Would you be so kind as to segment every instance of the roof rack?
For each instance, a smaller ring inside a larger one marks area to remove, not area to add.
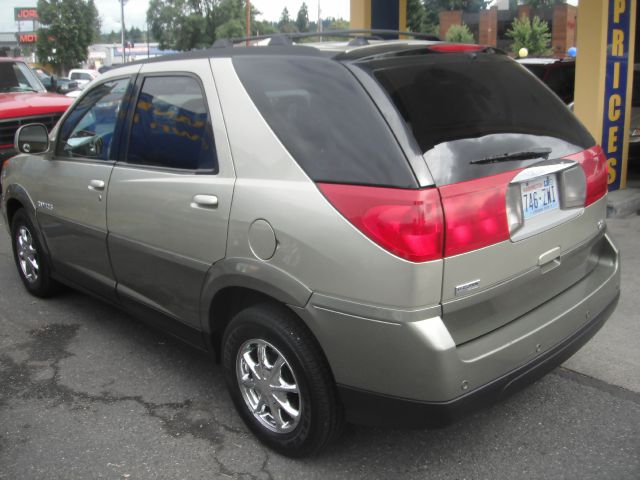
[[[280,45],[293,45],[295,39],[318,37],[340,37],[361,39],[356,41],[364,45],[368,42],[368,39],[377,39],[382,40],[386,37],[395,36],[405,36],[423,40],[436,41],[440,41],[440,38],[434,35],[414,32],[380,29],[358,29],[356,30],[342,30],[318,32],[288,33],[281,33],[244,37],[224,38],[216,40],[212,46],[215,48],[226,48],[232,46],[237,43],[270,39],[269,46]]]

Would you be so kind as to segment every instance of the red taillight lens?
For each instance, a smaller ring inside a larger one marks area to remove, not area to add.
[[[443,219],[438,189],[410,190],[376,187],[318,183],[318,187],[335,208],[350,222],[372,240],[382,247],[400,257],[415,262],[423,262],[442,258],[443,248]]]
[[[482,45],[468,44],[458,44],[454,43],[450,44],[445,43],[441,44],[437,44],[429,45],[427,48],[432,51],[447,53],[478,51],[484,50],[486,47]]]
[[[496,175],[444,186],[439,188],[441,194],[446,226],[446,232],[445,257],[459,254],[485,247],[506,240],[510,238],[506,207],[506,194],[509,183],[520,170],[516,170]]]
[[[586,189],[585,208],[601,198],[606,194],[608,187],[608,173],[606,156],[599,146],[596,146],[578,153],[563,158],[574,160],[580,163],[584,171],[586,178]]]

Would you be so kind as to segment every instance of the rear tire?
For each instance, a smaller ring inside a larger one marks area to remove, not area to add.
[[[223,340],[222,356],[225,378],[233,401],[244,422],[261,441],[277,452],[290,457],[302,457],[319,452],[342,432],[344,422],[343,411],[329,367],[319,346],[310,332],[290,310],[283,306],[265,303],[250,307],[238,313],[227,327]]]
[[[12,244],[14,257],[18,272],[23,283],[28,292],[37,297],[49,297],[57,291],[59,286],[57,282],[51,278],[51,273],[48,259],[38,237],[38,232],[24,209],[19,209],[14,215],[11,225]]]

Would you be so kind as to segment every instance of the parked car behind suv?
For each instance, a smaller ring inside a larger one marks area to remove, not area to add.
[[[381,425],[436,426],[446,424],[479,407],[499,400],[555,367],[594,335],[615,308],[619,294],[619,256],[605,224],[607,169],[603,151],[561,101],[513,60],[489,48],[403,40],[352,46],[345,44],[215,48],[116,67],[86,90],[48,138],[43,126],[24,126],[15,139],[23,154],[11,160],[2,173],[7,186],[2,202],[19,274],[27,290],[38,297],[52,295],[59,281],[109,300],[202,349],[213,351],[221,362],[231,396],[242,419],[263,442],[285,455],[300,456],[318,451],[339,434],[345,421]]]
[[[72,102],[72,100],[60,95],[48,93],[31,69],[22,61],[9,58],[0,58],[0,162],[16,153],[14,149],[14,137],[17,130],[21,125],[36,122],[44,124],[48,129],[53,126]]]
[[[90,69],[73,69],[69,71],[69,80],[77,82],[78,88],[83,89],[92,81],[101,74],[96,70]]]
[[[79,88],[77,82],[69,80],[68,78],[58,77],[51,75],[40,68],[37,68],[32,70],[34,71],[45,88],[48,92],[66,94]]]
[[[516,60],[537,76],[541,80],[557,95],[567,104],[571,104],[574,100],[575,80],[575,60],[572,58],[561,59],[551,58],[526,58]]]

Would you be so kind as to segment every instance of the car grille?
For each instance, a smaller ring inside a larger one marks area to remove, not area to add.
[[[50,131],[56,123],[62,117],[62,112],[58,113],[38,116],[26,117],[16,119],[0,120],[0,145],[14,144],[14,137],[16,132],[20,126],[32,123],[41,123],[45,125],[48,131]]]

